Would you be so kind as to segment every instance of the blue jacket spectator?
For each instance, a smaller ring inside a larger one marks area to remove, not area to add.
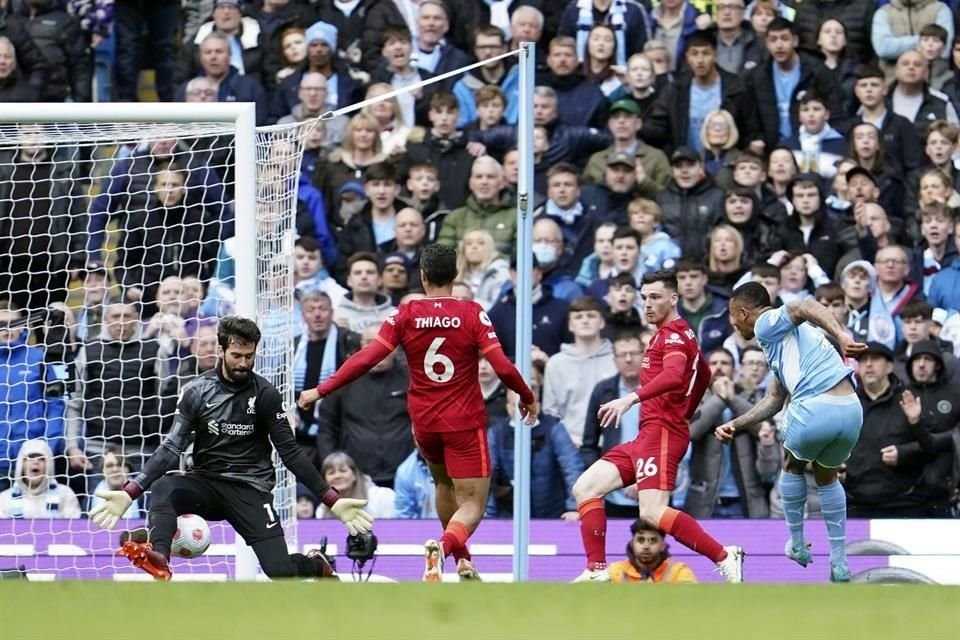
[[[568,329],[567,314],[569,303],[553,296],[552,289],[546,285],[539,285],[533,291],[533,311],[532,342],[549,356],[558,352],[561,344],[572,342],[573,338]],[[513,361],[515,354],[516,312],[516,298],[513,284],[507,284],[504,295],[491,307],[488,313],[506,355]],[[540,272],[535,266],[535,272]]]
[[[575,282],[573,278],[558,267],[549,273],[544,275],[543,283],[551,288],[557,298],[570,302],[584,293],[582,288]]]
[[[460,114],[456,127],[461,128],[478,119],[474,85],[483,86],[480,79],[469,72],[454,84],[452,92],[457,99]],[[508,101],[505,107],[504,118],[507,123],[513,125],[517,124],[519,113],[519,65],[514,65],[506,73],[498,85]]]
[[[582,460],[566,429],[558,418],[542,414],[531,432],[532,450],[530,468],[530,517],[535,518],[559,518],[563,513],[577,510],[571,493],[572,487],[584,469]],[[514,427],[507,419],[493,425],[488,432],[488,440],[491,458],[491,493],[485,515],[493,517],[510,517],[512,513],[514,469]]]
[[[579,271],[574,281],[584,288],[589,289],[595,284],[604,279],[600,277],[600,258],[596,253],[592,253],[585,258],[582,263]]]
[[[703,353],[708,353],[714,349],[722,347],[725,340],[732,332],[726,300],[718,296],[714,296],[711,310],[701,321],[697,333],[698,342]]]
[[[328,226],[323,195],[309,182],[309,178],[300,172],[297,188],[297,194],[299,202],[308,209],[315,226],[315,234],[324,265],[332,265],[336,264],[338,253],[335,237]]]
[[[45,439],[55,456],[64,453],[64,417],[66,406],[59,379],[54,368],[45,365],[43,348],[27,344],[29,333],[24,324],[16,328],[0,330],[0,391],[0,477],[6,475],[25,441],[33,439]],[[17,311],[0,310],[0,319],[15,325],[19,320]]]
[[[680,258],[682,253],[678,245],[672,240],[668,234],[661,230],[656,230],[642,241],[640,255],[640,263],[646,272],[672,268],[676,260]]]
[[[949,312],[960,311],[960,260],[954,260],[949,267],[944,268],[934,276],[927,297],[928,302],[935,308],[943,308]]]
[[[395,517],[406,519],[437,519],[435,497],[435,483],[426,463],[417,450],[413,450],[398,468],[394,479],[395,507]]]

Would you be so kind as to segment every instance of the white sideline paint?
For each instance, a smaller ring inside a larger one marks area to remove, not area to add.
[[[52,544],[47,547],[46,555],[59,557],[64,556],[70,556],[74,557],[81,556],[87,556],[88,552],[80,546],[72,544]]]
[[[0,544],[0,557],[32,556],[35,555],[35,548],[33,544]]]

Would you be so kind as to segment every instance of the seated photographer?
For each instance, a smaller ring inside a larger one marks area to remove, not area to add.
[[[672,559],[662,533],[638,519],[631,525],[632,537],[626,548],[627,559],[613,563],[608,568],[612,582],[637,582],[679,584],[684,583],[696,583],[697,579],[690,568],[685,564]]]
[[[346,497],[368,501],[365,510],[377,519],[394,517],[395,506],[395,495],[392,489],[377,486],[370,477],[361,472],[353,458],[344,452],[336,451],[326,456],[321,466],[321,473],[327,483],[339,491],[341,497]],[[316,518],[329,518],[334,516],[325,505],[321,505],[316,514]]]

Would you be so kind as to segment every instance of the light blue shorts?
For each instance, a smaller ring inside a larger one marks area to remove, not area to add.
[[[798,460],[809,462],[815,461],[823,467],[834,468],[841,466],[848,458],[858,439],[863,421],[862,406],[856,393],[844,396],[822,395],[812,398],[792,402],[787,410],[784,446]]]

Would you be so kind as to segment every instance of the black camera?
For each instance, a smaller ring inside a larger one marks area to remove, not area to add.
[[[346,554],[347,558],[360,564],[361,568],[365,563],[373,558],[377,549],[378,541],[376,536],[371,532],[347,536],[346,544]]]
[[[371,532],[348,535],[346,542],[346,555],[348,559],[352,560],[353,564],[351,572],[355,581],[369,581],[375,565],[375,556],[378,544],[376,536]],[[363,570],[367,562],[372,561],[364,577]]]

